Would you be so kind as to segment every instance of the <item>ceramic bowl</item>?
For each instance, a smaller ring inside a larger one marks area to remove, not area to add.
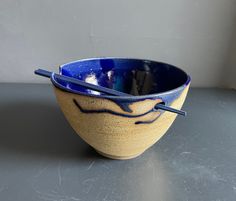
[[[56,79],[54,75],[51,76],[51,80],[54,86],[56,96],[59,104],[67,120],[79,136],[99,153],[107,157],[115,159],[128,159],[133,158],[141,154],[161,138],[166,132],[176,118],[176,114],[159,110],[155,108],[155,104],[163,104],[180,110],[186,98],[190,83],[190,78],[185,72],[178,68],[168,64],[149,60],[120,58],[93,58],[80,60],[65,64],[59,67],[60,74],[76,78],[97,85],[103,86],[134,95],[135,96],[113,96],[104,94]]]

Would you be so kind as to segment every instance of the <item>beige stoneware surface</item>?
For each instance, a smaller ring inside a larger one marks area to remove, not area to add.
[[[117,104],[110,100],[70,93],[54,87],[54,90],[59,104],[67,120],[79,136],[101,154],[107,157],[115,159],[128,159],[133,158],[141,154],[156,142],[164,135],[175,119],[177,115],[169,112],[165,112],[161,114],[158,112],[153,112],[141,117],[133,118],[129,118],[106,113],[82,113],[78,107],[74,104],[73,99],[77,101],[82,108],[90,110],[107,109],[126,114],[141,114],[153,108],[155,104],[162,100],[146,100],[133,103],[130,107],[133,112],[129,113],[122,110]],[[177,109],[181,109],[186,97],[189,88],[189,84],[181,94],[170,106]],[[136,121],[153,120],[158,115],[160,115],[157,120],[150,124],[135,124]]]

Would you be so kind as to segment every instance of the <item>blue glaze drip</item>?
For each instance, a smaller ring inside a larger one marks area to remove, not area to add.
[[[113,102],[119,106],[123,111],[127,112],[132,113],[132,111],[129,106],[131,106],[129,105],[133,103],[131,102],[123,101],[119,101],[111,99],[107,99]]]
[[[160,99],[166,104],[164,105],[170,106],[174,100],[176,100],[181,94],[183,90],[184,89],[180,90],[174,93],[163,95],[158,98]]]
[[[161,97],[149,98],[144,99],[142,100],[147,100],[147,99],[151,100],[155,100],[159,99],[163,102],[164,102],[165,105],[170,106],[174,100],[176,100],[181,94],[183,90],[180,90],[174,93],[169,94],[160,96]],[[129,106],[133,103],[138,101],[132,100],[128,100],[130,101],[124,100],[118,100],[110,98],[108,100],[112,101],[118,105],[122,110],[128,112],[132,112],[132,111]]]
[[[139,124],[150,124],[154,122],[159,118],[160,114],[158,116],[152,120],[148,121],[138,121],[134,123],[138,125]]]
[[[89,110],[82,108],[80,104],[75,100],[77,99],[73,99],[74,104],[76,105],[81,112],[86,113],[108,113],[113,115],[125,117],[130,118],[135,118],[144,116],[152,112],[157,112],[157,110],[153,108],[150,110],[142,114],[134,115],[120,113],[107,109],[93,110]],[[136,121],[138,122],[134,122],[136,123],[134,124],[149,123],[149,121]],[[157,118],[156,117],[154,121],[150,121],[151,122],[150,123],[154,122]],[[161,114],[158,114],[158,118],[159,116]]]

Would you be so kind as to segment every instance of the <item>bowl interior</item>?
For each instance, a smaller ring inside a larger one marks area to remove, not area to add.
[[[175,89],[183,85],[188,81],[188,77],[186,73],[180,69],[168,64],[148,60],[134,59],[110,58],[101,58],[97,59],[91,59],[81,60],[65,64],[60,67],[60,74],[72,77],[97,85],[114,89],[116,90],[134,95],[143,95],[150,94],[159,93]],[[70,83],[64,82],[60,80],[56,80],[59,84],[73,91],[77,91],[90,94],[100,94],[100,92],[93,91]]]

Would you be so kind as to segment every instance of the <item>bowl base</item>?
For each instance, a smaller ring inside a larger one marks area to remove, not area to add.
[[[119,156],[107,154],[102,152],[95,149],[96,152],[103,156],[111,159],[126,160],[135,158],[142,154],[144,151],[134,155],[128,156]]]

